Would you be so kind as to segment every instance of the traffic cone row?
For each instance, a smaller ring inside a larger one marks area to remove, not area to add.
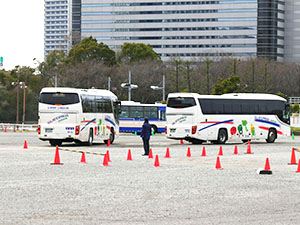
[[[269,159],[267,156],[264,170],[260,170],[258,174],[272,174],[272,172],[270,168],[270,164]],[[56,145],[56,149],[54,161],[51,165],[62,165],[64,164],[60,162],[59,149]],[[224,155],[223,154],[222,146],[220,146],[220,148],[216,163],[216,169],[220,170],[224,169],[221,167],[220,156]],[[108,162],[111,162],[109,154],[109,153],[108,149],[106,153],[104,156],[103,162],[103,166],[109,166]],[[295,150],[293,147],[292,151],[291,158],[289,165],[297,165],[295,154]],[[160,167],[158,155],[156,155],[155,158],[154,166],[156,167]],[[82,152],[80,163],[86,163],[85,152]],[[248,142],[247,150],[246,154],[252,154],[251,149],[250,142]],[[132,160],[131,150],[129,148],[127,156],[127,160]],[[170,155],[170,151],[168,146],[167,148],[165,158],[171,158]],[[203,148],[201,156],[203,157],[207,156],[206,153],[205,146],[203,146]],[[153,153],[151,147],[150,149],[148,158],[153,158]],[[187,152],[187,157],[191,157],[191,150],[189,146]],[[300,160],[299,158],[298,166],[296,172],[300,174]],[[238,155],[238,153],[237,146],[235,146],[233,155]],[[28,149],[27,141],[25,140],[23,149]]]

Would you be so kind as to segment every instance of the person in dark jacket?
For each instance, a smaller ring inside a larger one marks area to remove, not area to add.
[[[145,118],[144,121],[144,123],[142,127],[141,133],[140,135],[143,140],[143,144],[145,153],[144,154],[145,156],[149,155],[149,147],[150,149],[149,142],[150,138],[152,129],[151,124],[150,126],[148,118]]]

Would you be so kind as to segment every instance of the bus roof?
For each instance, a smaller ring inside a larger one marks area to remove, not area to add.
[[[151,104],[146,104],[138,102],[130,101],[121,101],[121,105],[128,106],[165,106],[167,105],[160,103],[156,103],[158,102]]]
[[[81,89],[65,87],[59,87],[55,88],[51,87],[45,87],[47,88],[43,88],[40,93],[49,92],[47,93],[56,92],[73,93],[83,94],[90,95],[95,95],[109,97],[113,99],[117,99],[117,97],[115,94],[108,90],[102,89]]]
[[[220,95],[201,95],[197,93],[171,93],[168,95],[168,99],[170,97],[185,97],[204,98],[208,98],[227,99],[241,99],[264,100],[276,100],[285,101],[287,100],[279,96],[271,94],[257,93],[232,93]]]

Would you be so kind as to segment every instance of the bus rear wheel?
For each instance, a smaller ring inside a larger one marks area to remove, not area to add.
[[[94,130],[90,129],[88,140],[86,144],[89,146],[91,146],[93,143],[93,131]]]
[[[62,140],[59,140],[55,139],[53,140],[49,140],[50,145],[53,146],[61,146],[62,144]]]
[[[227,140],[227,131],[224,129],[220,129],[218,135],[217,143],[220,144],[225,144],[225,143]]]
[[[276,141],[277,133],[275,129],[269,129],[268,138],[267,136],[266,142],[269,143],[274,143],[275,139]]]

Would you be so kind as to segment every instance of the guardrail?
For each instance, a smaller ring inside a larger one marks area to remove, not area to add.
[[[36,124],[18,124],[4,123],[0,123],[0,131],[5,132],[23,132],[27,131],[33,132],[37,131],[38,125]]]

